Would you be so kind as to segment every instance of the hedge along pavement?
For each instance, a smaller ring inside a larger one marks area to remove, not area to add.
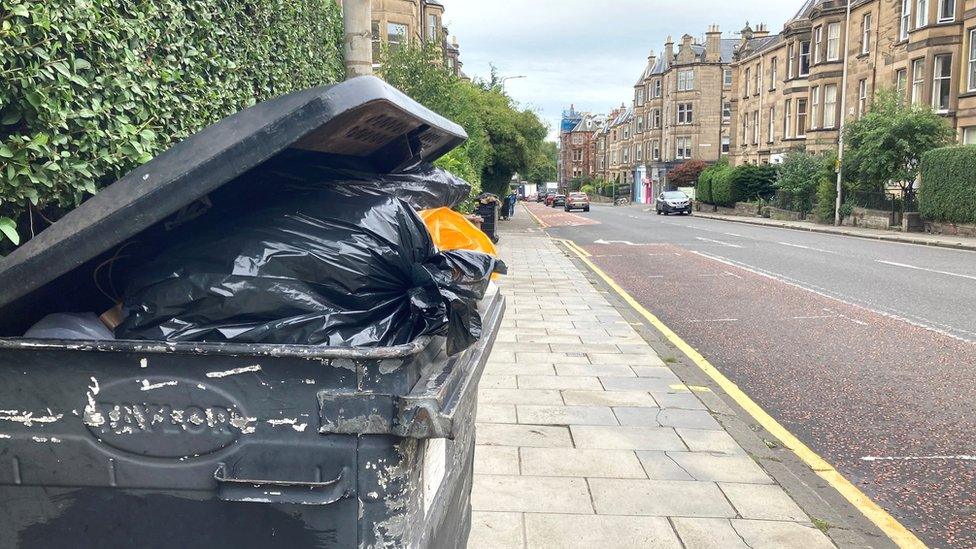
[[[260,101],[292,91],[337,81],[343,75],[341,14],[335,0],[143,0],[120,2],[113,0],[0,0],[0,233],[11,239],[14,221],[21,237],[41,228],[36,218],[45,210],[56,216],[183,138],[220,119]],[[34,205],[38,216],[27,215],[29,203]]]
[[[919,209],[923,218],[935,221],[955,223],[976,223],[976,146],[951,146],[932,150],[923,155],[921,165],[921,185],[919,191]]]

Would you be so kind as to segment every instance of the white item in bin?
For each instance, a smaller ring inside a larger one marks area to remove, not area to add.
[[[101,321],[96,314],[89,312],[85,313],[56,313],[47,315],[34,325],[24,334],[24,338],[37,339],[86,340],[114,340],[115,336]]]

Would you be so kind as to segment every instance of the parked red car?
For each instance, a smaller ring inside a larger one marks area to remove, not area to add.
[[[547,207],[551,207],[555,198],[558,195],[555,193],[548,193],[545,198],[545,204]]]

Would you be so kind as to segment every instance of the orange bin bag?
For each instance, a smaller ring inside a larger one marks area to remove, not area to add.
[[[469,221],[461,214],[446,207],[424,210],[419,212],[437,247],[442,250],[466,250],[482,252],[498,257],[497,250],[488,236]]]

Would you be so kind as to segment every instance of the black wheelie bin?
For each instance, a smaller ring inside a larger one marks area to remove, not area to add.
[[[316,151],[338,167],[388,174],[417,161],[434,161],[464,141],[465,132],[374,77],[363,77],[330,87],[315,88],[256,105],[199,132],[99,193],[0,262],[0,547],[464,547],[469,530],[477,385],[501,322],[505,301],[493,285],[479,305],[484,330],[478,343],[449,357],[442,336],[426,336],[396,347],[340,347],[250,343],[24,339],[20,334],[42,317],[51,312],[94,311],[103,304],[91,272],[119,253],[119,246],[135,239],[157,239],[169,222],[236,195],[236,184],[252,169],[294,151]]]

